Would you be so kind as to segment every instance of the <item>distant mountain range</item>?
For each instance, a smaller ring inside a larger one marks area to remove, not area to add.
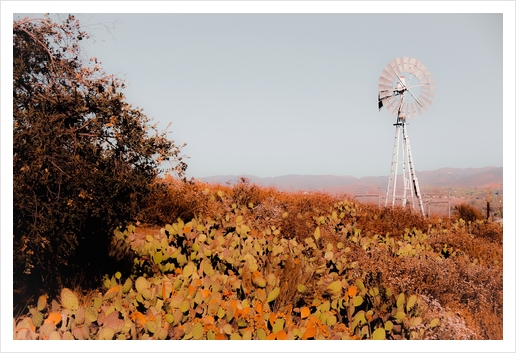
[[[383,193],[386,189],[388,181],[388,176],[370,177],[363,177],[323,175],[288,175],[276,177],[258,177],[251,175],[225,175],[223,176],[213,176],[202,178],[203,182],[234,185],[242,177],[246,178],[252,183],[265,187],[273,186],[280,190],[291,191],[324,191],[334,193],[363,193],[379,191]],[[494,167],[490,166],[482,168],[442,168],[431,171],[415,171],[422,191],[429,187],[455,187],[502,188],[503,176],[503,167]]]

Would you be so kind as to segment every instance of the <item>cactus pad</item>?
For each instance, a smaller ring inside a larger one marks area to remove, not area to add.
[[[79,305],[78,298],[71,290],[67,288],[63,288],[61,292],[61,302],[64,307],[71,310],[77,310]]]

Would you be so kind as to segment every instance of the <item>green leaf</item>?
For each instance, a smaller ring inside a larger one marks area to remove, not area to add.
[[[115,333],[113,329],[110,327],[102,327],[99,331],[97,335],[97,339],[100,340],[112,340],[113,337]]]
[[[314,237],[316,240],[320,238],[320,228],[318,227],[317,226],[314,233]]]
[[[141,292],[141,294],[146,300],[150,300],[152,296],[152,293],[150,289],[149,288],[144,288]]]
[[[326,320],[326,324],[329,326],[332,326],[336,324],[337,320],[337,318],[333,315],[329,315]]]
[[[267,336],[265,332],[265,331],[261,328],[256,331],[256,335],[259,340],[265,340]]]
[[[329,311],[331,306],[331,302],[328,300],[326,301],[319,306],[319,310],[323,313]]]
[[[194,264],[190,262],[183,268],[183,275],[186,277],[190,277],[193,273],[196,268]]]
[[[147,328],[149,332],[154,333],[156,330],[157,326],[155,321],[148,321],[147,324]]]
[[[386,338],[386,334],[385,329],[380,327],[381,328],[377,328],[373,333],[373,340],[385,340]]]
[[[276,333],[282,330],[284,326],[285,320],[281,318],[278,318],[274,324],[273,329],[273,333]]]
[[[142,293],[143,290],[149,288],[150,286],[150,285],[146,278],[139,276],[141,277],[138,277],[135,283],[135,286],[138,293]]]
[[[193,336],[193,339],[198,340],[199,340],[203,337],[204,331],[204,329],[202,323],[198,322],[193,326],[192,332]]]
[[[271,302],[275,300],[279,295],[280,291],[280,289],[281,288],[277,287],[276,288],[272,290],[269,294],[267,298],[267,302]]]
[[[342,283],[339,279],[339,281],[335,281],[329,284],[328,286],[328,290],[334,295],[340,294],[342,289]]]
[[[440,320],[439,318],[435,318],[431,321],[430,326],[432,328],[438,326],[440,324]]]
[[[61,302],[65,308],[72,310],[74,310],[78,309],[79,301],[78,303],[78,298],[72,291],[67,288],[63,288],[61,292]]]
[[[230,336],[230,340],[240,340],[243,338],[236,332],[232,333]]]
[[[207,339],[210,340],[215,340],[216,334],[211,330],[210,329],[207,333]]]
[[[262,277],[256,277],[254,280],[256,285],[261,288],[265,288],[267,283],[266,282],[264,278]]]
[[[395,316],[398,321],[400,321],[404,319],[406,315],[403,311],[398,311]]]
[[[398,296],[397,301],[397,308],[402,308],[405,302],[405,297],[404,293],[402,293]]]
[[[168,314],[166,314],[165,318],[168,323],[171,324],[175,321],[174,320],[173,315],[172,316],[169,312]]]
[[[163,258],[163,253],[162,255],[161,251],[156,252],[153,256],[153,260],[155,264],[159,264],[161,263]]]
[[[37,302],[37,310],[40,311],[44,310],[47,304],[47,299],[46,295],[40,295]]]
[[[303,284],[298,284],[297,289],[298,292],[303,293],[306,291],[307,287]]]
[[[393,326],[393,324],[390,320],[386,322],[385,323],[385,330],[389,331],[392,330]]]
[[[353,305],[356,307],[360,306],[363,302],[363,300],[362,296],[358,295],[354,297],[353,301]]]
[[[189,311],[190,307],[190,302],[188,300],[184,300],[180,305],[180,306],[179,310],[180,309],[182,313],[187,313],[185,312]]]

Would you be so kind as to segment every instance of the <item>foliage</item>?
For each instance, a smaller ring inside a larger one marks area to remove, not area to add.
[[[475,208],[467,204],[463,203],[462,203],[454,208],[458,218],[462,219],[467,222],[474,222],[478,220],[482,220],[484,218],[478,209]]]
[[[17,20],[13,25],[13,152],[14,272],[16,296],[21,296],[25,285],[33,284],[35,289],[43,286],[49,290],[65,285],[96,283],[94,274],[106,272],[104,265],[110,238],[106,235],[125,222],[134,221],[164,161],[174,162],[181,177],[186,167],[180,155],[180,148],[163,133],[159,133],[143,112],[127,103],[123,93],[124,83],[112,75],[107,75],[101,68],[97,58],[83,59],[79,42],[89,37],[72,15],[62,23],[53,23],[49,18]]]
[[[203,212],[185,223],[181,218],[158,229],[130,228],[115,230],[115,239],[129,245],[137,255],[131,276],[124,277],[119,272],[104,278],[102,289],[82,299],[77,307],[55,301],[48,305],[46,297],[30,308],[29,315],[14,319],[14,336],[20,339],[54,338],[87,339],[422,339],[502,339],[502,281],[501,224],[471,223],[436,218],[424,219],[405,210],[373,207],[320,193],[286,193],[256,187],[243,181],[236,187],[197,183]],[[168,180],[172,187],[191,187],[192,183]],[[391,221],[407,228],[392,230]]]

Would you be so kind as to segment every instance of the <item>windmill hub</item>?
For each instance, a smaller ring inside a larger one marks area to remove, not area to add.
[[[380,76],[378,90],[378,106],[380,111],[384,106],[397,118],[395,125],[396,130],[389,182],[385,203],[386,207],[390,202],[393,207],[397,200],[404,206],[411,204],[413,208],[417,208],[415,200],[419,201],[420,212],[424,215],[423,201],[413,163],[406,125],[406,120],[423,114],[423,109],[427,110],[434,97],[434,81],[427,69],[418,59],[407,57],[400,57],[390,62],[383,70]],[[402,196],[396,199],[398,171],[399,164],[402,164]],[[399,155],[400,145],[402,161],[399,161]]]

